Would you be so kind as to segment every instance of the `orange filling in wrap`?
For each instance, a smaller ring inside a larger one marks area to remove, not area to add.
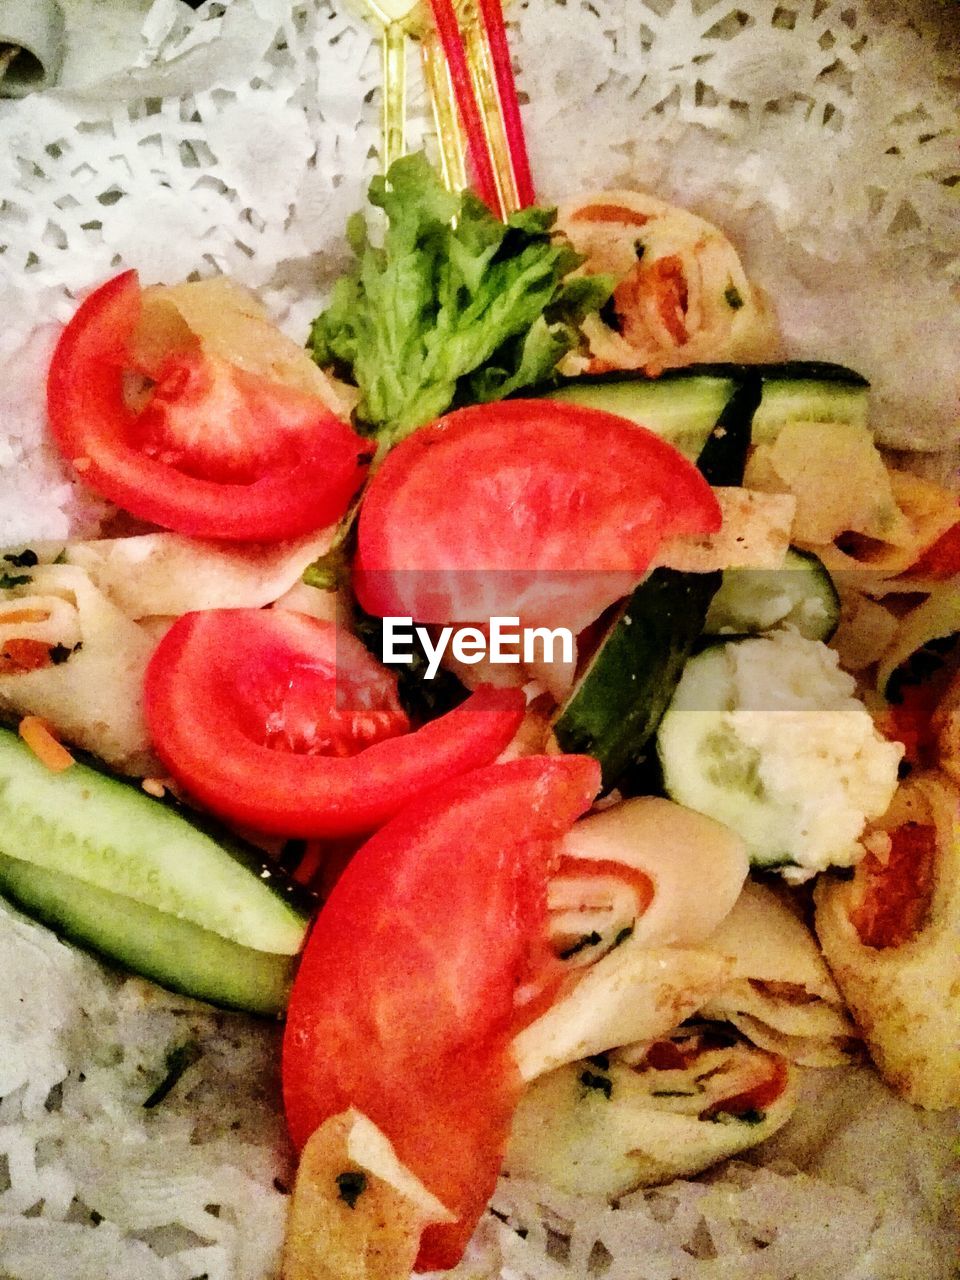
[[[44,668],[54,664],[50,644],[40,640],[27,638],[12,638],[4,641],[0,647],[0,675],[18,674]]]
[[[617,223],[621,225],[644,226],[649,220],[648,216],[630,208],[612,203],[598,203],[585,206],[575,211],[571,216],[571,222]]]
[[[762,1113],[781,1097],[789,1082],[789,1069],[785,1059],[779,1055],[738,1044],[730,1044],[706,1031],[682,1038],[656,1041],[647,1048],[637,1069],[655,1072],[664,1077],[652,1096],[670,1097],[676,1088],[676,1096],[682,1097],[687,1079],[692,1082],[705,1105],[699,1111],[700,1119],[714,1119],[720,1115],[739,1117],[754,1113]]]
[[[858,867],[854,878],[859,891],[857,904],[850,914],[850,920],[864,946],[880,949],[899,946],[911,940],[922,929],[930,909],[935,882],[936,828],[932,825],[910,822],[890,831],[890,850],[885,859],[870,851]]]
[[[643,317],[643,301],[649,299],[660,322],[673,342],[679,346],[688,342],[687,315],[689,300],[689,290],[682,260],[679,255],[674,254],[659,258],[648,264],[642,261],[615,289],[613,296],[616,311],[621,321],[621,332],[627,341],[631,341],[631,334],[636,329],[635,340],[641,342],[646,335],[646,326]]]

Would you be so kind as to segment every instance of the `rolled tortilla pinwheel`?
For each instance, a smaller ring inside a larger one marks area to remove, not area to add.
[[[564,932],[576,940],[584,934],[617,932],[628,926],[637,945],[694,944],[709,937],[738,901],[749,867],[745,841],[730,828],[702,814],[661,797],[643,796],[632,798],[578,821],[562,840],[561,874],[551,883],[549,894],[552,933]],[[619,902],[617,889],[628,890],[634,872],[649,881],[648,901],[639,905]],[[602,917],[607,908],[613,913],[608,921]]]
[[[50,722],[68,742],[92,752],[118,770],[141,776],[163,773],[151,750],[143,709],[143,679],[155,641],[96,588],[82,568],[64,564],[26,566],[6,576],[17,583],[0,593],[0,651],[7,659],[0,668],[0,711],[10,715],[37,715]]]
[[[707,944],[733,961],[733,973],[720,991],[706,1002],[699,1013],[706,1018],[729,1022],[754,1044],[800,1065],[816,1067],[837,1066],[848,1062],[857,1033],[844,1008],[843,1000],[825,964],[814,937],[793,910],[771,888],[748,881],[731,913],[724,919]]]
[[[305,568],[331,547],[335,530],[330,528],[297,540],[270,545],[214,543],[164,531],[116,539],[100,539],[66,544],[61,556],[67,563],[81,567],[99,589],[130,618],[174,617],[193,610],[221,608],[258,608],[276,601],[298,583]]]
[[[717,228],[700,217],[644,193],[616,190],[580,197],[560,205],[556,226],[586,259],[580,270],[590,274],[611,273],[617,281],[610,303],[599,316],[588,317],[582,328],[590,346],[586,357],[572,353],[560,367],[563,373],[602,372],[614,369],[643,369],[650,374],[698,362],[722,360],[758,361],[776,358],[781,348],[775,317],[761,291],[748,281],[736,250]]]
[[[736,901],[747,873],[746,845],[733,831],[709,818],[660,797],[637,797],[579,821],[563,839],[561,863],[547,890],[553,948],[569,969],[556,1002],[517,1036],[512,1049],[522,1076],[528,1081],[559,1066],[623,1044],[657,1039],[695,1012],[731,978],[733,960],[703,945]]]
[[[64,24],[63,13],[57,0],[0,0],[0,97],[21,97],[38,90],[48,88],[56,82],[63,59],[64,45]]]
[[[720,1160],[749,1149],[784,1126],[794,1110],[796,1098],[789,1067],[785,1060],[740,1040],[724,1028],[684,1028],[655,1042],[565,1065],[531,1084],[516,1111],[505,1159],[506,1173],[547,1183],[571,1194],[593,1194],[616,1198],[636,1188],[696,1174]]]
[[[900,786],[872,849],[849,881],[822,880],[816,891],[816,927],[825,956],[882,1076],[906,1101],[935,1110],[960,1105],[960,791],[942,774],[931,772],[912,776]]]

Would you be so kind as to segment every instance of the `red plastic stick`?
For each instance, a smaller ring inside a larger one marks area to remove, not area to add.
[[[507,145],[509,151],[519,205],[522,209],[534,203],[535,195],[509,50],[500,0],[479,0],[479,9],[491,54]]]
[[[478,196],[502,219],[505,215],[498,194],[496,181],[487,146],[483,121],[474,96],[462,37],[452,0],[430,0],[438,33],[442,43],[467,140]]]

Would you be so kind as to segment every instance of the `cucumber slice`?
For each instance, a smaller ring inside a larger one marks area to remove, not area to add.
[[[5,859],[0,882],[24,905],[75,938],[127,966],[187,993],[237,1005],[237,984],[248,992],[258,971],[263,981],[263,991],[242,997],[243,1007],[274,1007],[278,987],[303,943],[312,900],[262,859],[258,852],[169,804],[153,799],[135,786],[79,762],[60,774],[49,771],[12,732],[0,729],[0,853]]]
[[[762,395],[762,386],[759,379],[750,375],[737,385],[708,436],[697,458],[697,467],[711,486],[739,486],[742,482],[752,438],[752,423]]]
[[[819,558],[812,553],[790,548],[781,568],[772,570],[732,569],[724,571],[722,584],[710,604],[704,629],[705,635],[755,635],[786,624],[793,626],[807,639],[827,641],[834,633],[839,623],[840,599],[829,573]]]
[[[692,460],[696,459],[738,384],[738,379],[728,375],[696,375],[680,378],[665,373],[660,379],[649,379],[633,373],[627,375],[588,375],[544,393],[547,397],[613,413],[644,426],[669,440],[679,451]]]
[[[604,791],[617,786],[626,792],[651,788],[649,745],[703,628],[710,602],[721,583],[720,573],[696,574],[659,568],[639,585],[618,615],[554,724],[554,735],[564,752],[589,754],[601,763]],[[760,397],[760,381],[750,376],[734,387],[703,447],[696,465],[712,484],[740,484],[751,439],[751,420]]]
[[[861,375],[845,367],[825,362],[789,362],[778,364],[707,364],[666,371],[654,380],[634,372],[587,375],[545,389],[539,394],[619,414],[660,434],[692,460],[698,457],[714,424],[737,387],[750,377],[761,379],[762,399],[753,419],[753,442],[771,441],[785,423],[795,421],[867,423],[869,383]]]
[[[623,784],[632,771],[643,766],[648,745],[672,696],[691,651],[701,632],[709,601],[720,584],[721,574],[690,574],[659,568],[638,586],[617,617],[554,723],[554,735],[565,754],[589,754],[601,763],[604,791]]]
[[[226,1007],[266,1016],[277,1016],[284,1010],[295,969],[295,957],[255,950],[227,940],[217,934],[68,875],[0,854],[0,892],[24,911],[66,938],[174,991]]]
[[[734,732],[726,727],[724,712],[734,704],[734,686],[724,644],[714,644],[690,660],[683,671],[683,677],[658,727],[657,746],[666,794],[679,803],[710,816],[732,828],[747,840],[752,866],[771,870],[794,862],[783,844],[784,814],[770,800],[759,777],[757,754],[738,740]]]
[[[830,867],[853,867],[864,854],[861,837],[868,823],[884,814],[896,790],[902,747],[883,738],[856,692],[855,679],[840,668],[838,658],[826,645],[786,629],[713,645],[689,661],[658,730],[657,744],[665,789],[670,798],[731,827],[746,841],[753,866],[782,869],[787,883],[799,884]]]
[[[777,366],[760,366],[760,375],[763,380],[763,396],[753,422],[753,439],[756,444],[774,440],[781,427],[790,421],[835,422],[867,426],[869,407],[869,382],[862,376],[842,366],[819,362],[793,362]]]

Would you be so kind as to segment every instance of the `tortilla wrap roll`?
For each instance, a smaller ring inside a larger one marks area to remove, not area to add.
[[[163,772],[152,752],[143,709],[143,679],[156,640],[112,603],[79,566],[60,563],[14,567],[7,577],[10,586],[0,592],[0,712],[10,717],[37,715],[56,727],[66,741],[95,754],[116,770],[138,776],[155,776]]]
[[[827,960],[879,1069],[888,1084],[909,1102],[935,1110],[960,1104],[960,791],[942,774],[931,772],[913,777],[902,784],[880,830],[889,838],[863,860],[850,881],[824,880],[816,887],[816,928]]]
[[[710,360],[770,360],[781,352],[777,321],[763,293],[748,280],[736,251],[720,230],[698,216],[644,193],[616,190],[576,198],[559,206],[556,227],[585,258],[581,272],[612,274],[617,282],[610,303],[599,316],[588,316],[582,327],[589,344],[588,356],[570,355],[561,367],[562,373],[603,372],[615,369],[642,369],[653,376],[664,369]]]
[[[747,1043],[726,1027],[684,1028],[666,1038],[560,1067],[529,1086],[516,1111],[504,1166],[511,1176],[533,1178],[570,1193],[618,1197],[633,1189],[696,1174],[720,1160],[748,1149],[780,1129],[792,1115],[796,1099],[789,1066],[784,1059]]]
[[[782,1055],[795,1064],[814,1067],[829,1067],[849,1063],[857,1031],[844,1009],[843,1000],[810,931],[788,903],[772,889],[754,882],[748,882],[734,907],[707,944],[733,961],[731,979],[699,1010],[703,1017],[729,1022],[757,1046]]]
[[[580,820],[563,839],[560,865],[548,888],[551,940],[568,972],[552,1005],[515,1038],[512,1051],[524,1080],[531,1080],[559,1066],[628,1043],[653,1040],[669,1032],[698,1009],[730,979],[734,961],[704,944],[736,902],[748,870],[746,848],[739,836],[718,822],[661,797],[636,797]]]

